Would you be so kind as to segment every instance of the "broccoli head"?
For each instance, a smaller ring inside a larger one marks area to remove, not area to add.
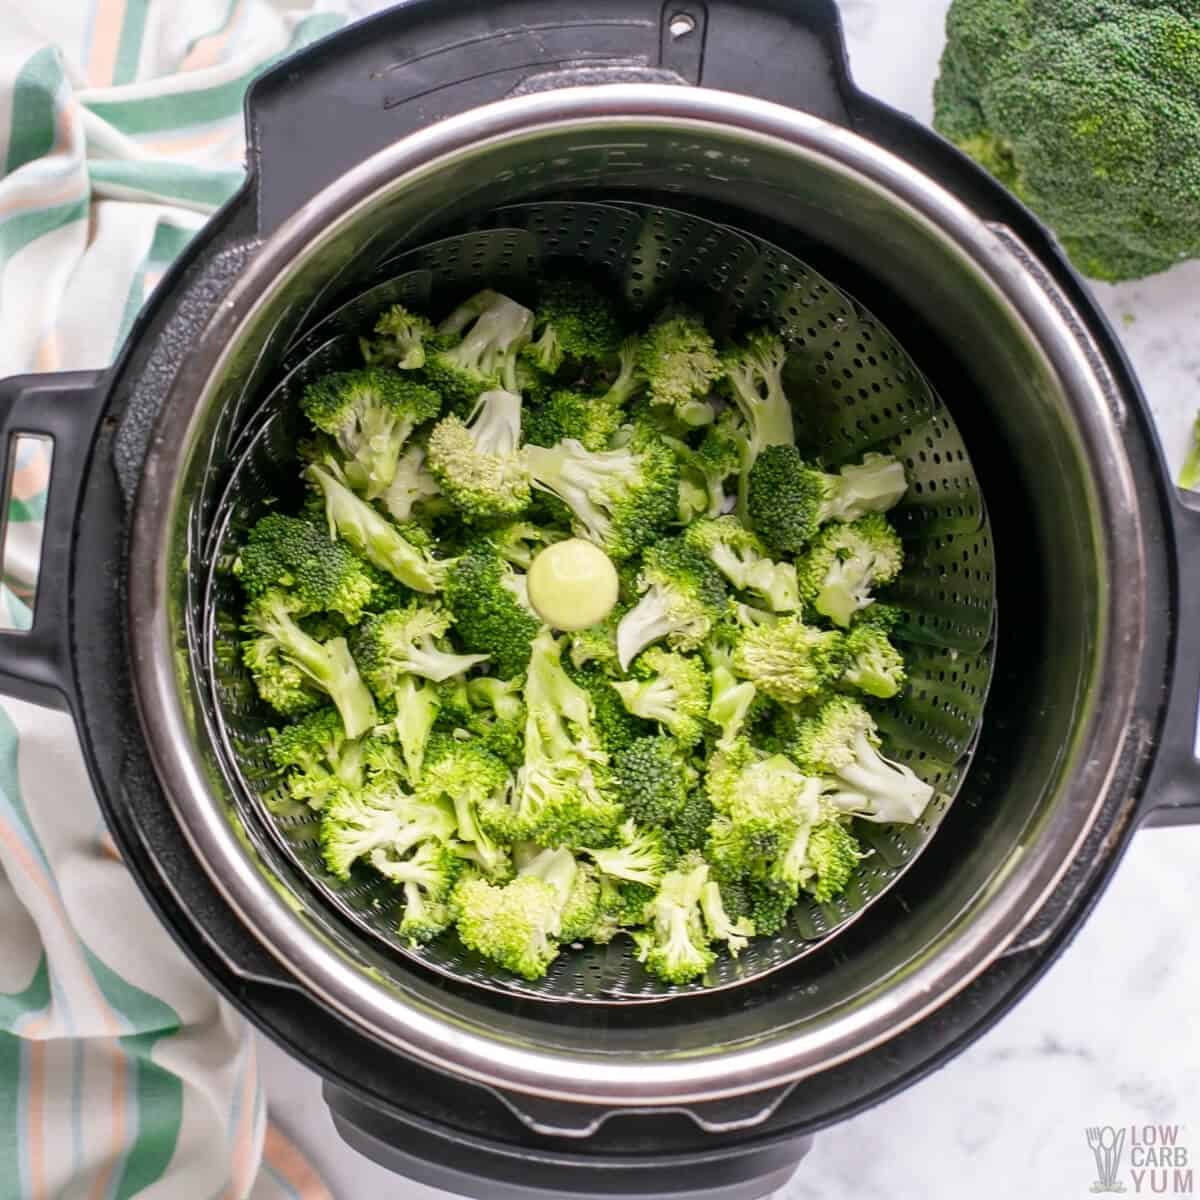
[[[782,378],[787,359],[786,346],[781,338],[767,330],[758,330],[722,354],[725,387],[742,417],[744,452],[740,466],[743,471],[749,470],[761,452],[768,447],[794,445],[794,424],[790,402],[784,390]]]
[[[611,767],[612,785],[626,816],[647,827],[661,828],[681,812],[694,774],[683,755],[681,748],[671,737],[648,736],[639,738],[613,756]]]
[[[299,720],[270,733],[269,755],[274,766],[287,774],[286,787],[293,799],[318,810],[336,790],[343,787],[356,788],[361,786],[363,778],[363,749],[359,740],[348,738],[340,714],[335,707],[327,706],[306,715]]]
[[[602,874],[628,882],[657,887],[673,856],[662,828],[639,829],[632,819],[622,824],[618,832],[618,843],[611,847],[585,850]]]
[[[269,590],[252,601],[246,609],[243,628],[251,637],[244,647],[243,657],[263,699],[289,716],[315,706],[300,703],[304,689],[327,694],[339,711],[347,737],[357,738],[376,724],[377,716],[371,693],[363,683],[345,639],[338,637],[321,643],[304,632],[297,623],[295,603],[287,594]]]
[[[515,571],[490,542],[481,540],[474,543],[456,559],[446,578],[444,600],[453,617],[457,634],[468,649],[488,655],[502,678],[507,679],[524,671],[528,664],[533,640],[542,625],[529,607],[525,584],[526,576]]]
[[[806,850],[807,864],[812,874],[802,884],[818,903],[827,903],[844,892],[859,862],[865,856],[858,841],[843,821],[827,820],[815,826],[809,837]]]
[[[843,643],[844,667],[842,682],[869,696],[881,699],[889,699],[897,695],[906,682],[907,674],[903,656],[890,640],[885,628],[875,623],[866,622],[854,626],[845,636]]]
[[[1192,0],[1030,0],[953,0],[947,18],[947,42],[935,91],[935,127],[989,170],[1056,230],[1073,262],[1087,275],[1112,281],[1152,274],[1200,253],[1200,227],[1194,210],[1200,187],[1200,17]]]
[[[712,966],[715,956],[710,947],[700,903],[704,885],[708,882],[709,866],[701,859],[688,859],[663,877],[657,892],[647,906],[648,927],[633,934],[639,959],[650,973],[670,984],[685,984],[702,975]]]
[[[874,602],[872,589],[892,582],[899,573],[903,562],[902,543],[883,515],[876,512],[849,524],[833,524],[821,530],[798,570],[802,599],[818,613],[844,628],[849,626],[854,616]]]
[[[464,673],[474,666],[487,660],[488,655],[461,655],[445,649],[438,644],[450,628],[451,616],[445,610],[414,604],[368,617],[355,632],[353,651],[364,679],[378,698],[391,698],[404,675],[416,675],[439,682]]]
[[[685,310],[675,309],[661,315],[649,328],[638,347],[638,367],[646,382],[650,403],[669,407],[685,426],[704,426],[714,421],[715,410],[705,397],[723,373],[721,357],[700,316]]]
[[[375,596],[375,584],[362,559],[346,546],[330,538],[328,532],[309,520],[272,513],[260,519],[250,531],[233,568],[247,596],[253,598],[275,589],[286,591],[295,603],[298,615],[331,612],[339,614],[351,623],[356,623]]]
[[[385,368],[371,367],[326,375],[308,386],[300,405],[314,427],[334,438],[343,458],[343,468],[348,484],[371,500],[380,497],[393,482],[400,456],[416,426],[437,416],[441,408],[441,398],[433,389],[411,377]]]
[[[796,736],[786,753],[805,770],[833,779],[823,798],[840,812],[872,821],[910,823],[918,820],[934,791],[909,768],[884,758],[877,750],[880,742],[874,721],[864,707],[849,697],[835,697],[824,704],[815,716],[799,723]]]
[[[647,647],[665,638],[674,649],[687,651],[698,648],[722,615],[727,597],[724,580],[708,559],[689,545],[682,537],[656,543],[647,550],[636,582],[642,596],[637,605],[620,619],[617,634],[618,654],[621,670],[627,670],[632,660]]]
[[[628,558],[653,541],[675,518],[679,468],[668,446],[650,434],[638,433],[625,445],[610,450],[591,452],[575,439],[566,439],[551,447],[527,446],[525,456],[535,484],[564,503],[572,514],[577,534],[599,545],[614,559]]]
[[[833,684],[841,675],[845,660],[843,636],[836,632],[821,630],[805,624],[798,617],[788,617],[772,623],[751,625],[740,632],[733,651],[732,665],[736,674],[753,682],[761,694],[784,703],[801,703],[814,697]]]
[[[421,944],[431,940],[446,929],[453,921],[455,910],[449,899],[463,862],[448,843],[431,840],[420,843],[410,856],[398,859],[381,847],[373,850],[370,856],[371,865],[384,877],[401,886],[405,898],[403,914],[399,927],[399,934],[411,943]]]
[[[534,313],[533,324],[534,340],[525,347],[523,355],[541,371],[552,375],[558,372],[565,361],[599,362],[615,354],[622,340],[622,326],[611,302],[591,285],[581,280],[556,280],[545,285]]]
[[[430,321],[425,317],[412,312],[400,304],[395,304],[380,314],[374,327],[375,338],[360,338],[360,347],[365,362],[370,366],[385,366],[404,371],[418,369],[424,366],[428,352],[442,348],[442,342]]]
[[[521,349],[528,343],[533,323],[533,313],[511,299],[493,291],[485,290],[469,298],[438,326],[438,332],[446,342],[461,336],[460,341],[427,356],[424,371],[428,381],[456,411],[469,411],[482,393],[491,389],[502,389],[511,393],[519,392],[517,366]]]
[[[796,568],[793,564],[772,561],[758,537],[732,515],[694,522],[686,531],[685,539],[690,545],[706,555],[736,589],[749,592],[764,603],[773,612],[789,612],[799,608],[799,595]]]
[[[710,701],[710,678],[703,661],[697,657],[668,652],[658,647],[651,647],[639,656],[635,663],[635,679],[612,683],[627,709],[636,716],[656,722],[663,727],[687,750],[694,746],[702,739]]]

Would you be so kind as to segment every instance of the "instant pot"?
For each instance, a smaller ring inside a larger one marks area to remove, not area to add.
[[[1170,485],[1143,396],[1110,328],[1048,232],[995,181],[937,136],[852,86],[833,0],[454,4],[413,0],[316,44],[263,76],[249,92],[247,184],[195,238],[150,299],[112,370],[20,377],[0,383],[2,432],[52,437],[53,462],[33,629],[0,635],[0,687],[10,695],[70,710],[113,838],[159,917],[212,982],[259,1028],[320,1074],[338,1131],[357,1149],[410,1178],[486,1200],[543,1196],[760,1198],[787,1180],[818,1129],[881,1101],[951,1058],[1004,1014],[1072,938],[1142,823],[1184,822],[1200,814],[1195,746],[1200,625],[1183,607],[1200,593],[1200,514]],[[969,451],[991,524],[998,631],[988,700],[955,801],[917,862],[857,920],[798,962],[735,987],[635,1004],[572,1003],[486,990],[386,952],[354,929],[244,817],[232,794],[203,655],[194,654],[214,616],[200,589],[223,488],[256,409],[304,333],[410,249],[482,224],[503,205],[600,202],[663,205],[764,238],[811,264],[888,328],[944,401]]]

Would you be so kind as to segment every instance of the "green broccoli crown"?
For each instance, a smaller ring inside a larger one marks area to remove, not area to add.
[[[758,936],[771,936],[784,928],[789,914],[796,904],[798,893],[797,885],[775,880],[755,880],[748,883],[747,888],[750,904],[750,915]]]
[[[260,698],[281,715],[292,716],[300,715],[319,707],[325,698],[320,691],[310,683],[308,676],[284,657],[279,642],[272,637],[266,636],[244,640],[241,647],[242,662],[250,672]]]
[[[772,612],[794,611],[799,605],[800,599],[795,565],[788,563],[776,563],[770,559],[762,542],[734,516],[728,515],[713,519],[697,521],[686,530],[685,540],[697,550],[706,555],[736,589],[750,592],[765,601]]]
[[[561,929],[562,899],[557,888],[538,876],[522,875],[500,887],[478,877],[467,878],[456,888],[455,899],[459,912],[457,932],[464,945],[510,971],[531,980],[541,978],[558,953],[557,937]]]
[[[360,346],[366,364],[392,367],[401,370],[415,370],[424,366],[428,349],[441,349],[441,342],[431,322],[423,316],[412,312],[400,304],[394,304],[378,317],[374,328],[375,338],[360,338]]]
[[[522,402],[518,394],[500,389],[482,392],[468,423],[453,414],[442,419],[429,434],[427,453],[429,469],[444,494],[466,519],[473,520],[516,514],[529,506],[530,496],[529,473],[519,451]]]
[[[599,667],[591,665],[576,668],[572,663],[567,670],[570,678],[588,693],[592,703],[593,712],[592,725],[599,746],[608,754],[615,755],[636,740],[653,732],[653,726],[627,710],[610,677]]]
[[[638,366],[646,381],[651,402],[656,405],[669,406],[686,425],[697,426],[713,421],[713,408],[704,398],[723,373],[722,361],[701,317],[687,311],[675,309],[656,320],[643,337],[638,349]]]
[[[321,815],[321,844],[326,865],[332,874],[346,880],[354,863],[379,849],[398,859],[426,840],[445,842],[455,831],[455,819],[444,806],[425,802],[392,786],[383,786],[353,791],[344,788],[330,798]]]
[[[355,632],[353,651],[363,677],[374,693],[381,698],[392,696],[403,675],[416,675],[439,682],[464,673],[487,659],[488,655],[463,655],[444,649],[439,643],[450,627],[452,615],[443,609],[413,604],[400,609],[394,609],[367,617]]]
[[[639,738],[614,756],[611,765],[611,776],[613,787],[626,815],[641,825],[656,828],[666,825],[681,812],[686,801],[692,773],[680,745],[673,738],[658,735]]]
[[[347,738],[340,713],[331,705],[303,716],[299,721],[271,732],[268,751],[273,765],[287,774],[287,789],[293,799],[318,810],[335,791],[343,787],[358,788],[363,780],[363,748],[359,741]]]
[[[534,314],[534,331],[537,337],[524,351],[526,357],[542,372],[555,374],[566,360],[601,361],[617,353],[623,334],[622,324],[611,302],[591,285],[581,280],[561,280],[548,283],[544,288]]]
[[[703,737],[710,699],[710,682],[708,672],[702,660],[652,647],[638,657],[635,667],[638,678],[627,681],[616,681],[613,685],[628,710],[636,716],[659,723],[685,748],[693,748]]]
[[[798,578],[801,599],[818,613],[845,629],[857,614],[874,603],[872,589],[892,582],[900,572],[903,562],[903,548],[900,539],[882,514],[872,513],[849,524],[833,524],[822,529],[813,543],[799,569]]]
[[[706,557],[687,544],[685,538],[672,538],[655,544],[647,550],[638,579],[638,589],[644,593],[641,601],[620,620],[617,636],[620,665],[624,671],[643,649],[664,638],[677,650],[697,649],[721,616],[728,596],[722,577]]]
[[[791,445],[772,445],[763,450],[755,459],[749,473],[747,508],[749,523],[775,554],[796,554],[802,552],[816,534],[835,493],[837,482],[836,477],[827,475],[804,460],[799,450]]]
[[[362,559],[346,546],[332,539],[324,529],[308,520],[272,513],[260,519],[250,531],[233,567],[247,596],[253,598],[273,589],[285,590],[296,599],[298,614],[332,611],[338,613],[351,623],[357,622],[374,597],[374,584]]]
[[[804,885],[818,903],[828,903],[845,891],[864,854],[857,839],[843,823],[836,821],[826,821],[817,825],[809,836],[806,850],[808,866],[814,874]]]
[[[591,938],[593,933],[602,922],[602,890],[599,875],[589,863],[579,863],[575,872],[573,881],[562,910],[559,938],[565,943]]]
[[[675,516],[678,485],[678,466],[668,446],[656,437],[637,433],[628,444],[612,450],[592,452],[573,439],[567,439],[550,448],[527,446],[526,460],[535,483],[562,501],[573,515],[577,533],[601,546],[614,559],[624,559],[638,552],[667,527]]]
[[[873,623],[865,623],[854,626],[845,637],[843,644],[846,665],[842,677],[843,682],[870,696],[888,700],[898,694],[906,681],[907,675],[903,656],[890,640],[885,629]]]
[[[693,788],[686,796],[683,806],[674,816],[666,828],[666,841],[673,856],[680,856],[703,849],[708,839],[710,826],[715,814],[711,801],[703,789]]]
[[[947,43],[935,92],[935,127],[985,166],[1056,230],[1073,261],[1087,275],[1114,281],[1162,271],[1182,259],[1200,255],[1200,227],[1194,214],[1200,179],[1200,27],[1191,0],[1103,3],[1099,0],[1038,0],[1025,4],[985,0],[953,0],[947,18]]]
[[[579,391],[559,389],[553,392],[544,404],[528,412],[525,422],[525,436],[528,444],[550,447],[567,438],[578,440],[589,452],[606,450],[613,436],[626,420],[623,406],[602,395],[592,396]]]
[[[708,879],[708,865],[701,860],[694,863],[685,859],[679,867],[663,877],[657,893],[647,907],[648,927],[633,934],[639,958],[650,973],[670,984],[683,985],[704,974],[715,960],[704,924],[700,903],[703,888]]]
[[[518,392],[517,364],[521,350],[528,342],[533,326],[533,313],[509,298],[492,291],[483,291],[472,297],[452,313],[437,329],[446,338],[461,335],[461,342],[427,356],[425,374],[430,383],[456,409],[469,409],[480,394],[490,389],[500,388],[513,393]]]
[[[382,849],[372,850],[370,857],[371,865],[386,878],[402,887],[405,905],[399,928],[400,935],[413,943],[421,944],[430,941],[452,923],[456,911],[449,901],[452,890],[463,866],[463,861],[449,844],[436,841],[425,841],[408,858],[398,859]]]
[[[305,478],[320,491],[331,536],[336,534],[377,568],[389,574],[405,586],[421,593],[433,593],[440,589],[449,564],[434,560],[428,549],[415,544],[386,518],[347,487],[334,464],[327,461],[322,464],[312,463],[305,469]],[[416,536],[418,526],[408,526],[409,537]]]
[[[344,470],[349,484],[372,500],[382,495],[393,481],[401,453],[416,426],[439,415],[442,398],[431,388],[413,378],[385,368],[369,367],[327,375],[307,386],[300,407],[315,428],[333,438],[345,459]]]
[[[758,330],[724,353],[721,359],[726,389],[736,405],[744,421],[751,463],[767,447],[794,445],[794,432],[791,406],[784,389],[782,377],[787,358],[786,346],[781,338],[767,330]]]
[[[932,795],[932,789],[904,765],[891,762],[878,753],[880,741],[874,720],[863,706],[849,697],[836,697],[826,702],[814,717],[800,721],[786,753],[805,770],[831,778],[824,799],[840,812],[874,821],[910,823],[918,819]]]
[[[761,694],[786,703],[802,703],[831,686],[841,675],[845,661],[844,638],[836,632],[820,630],[805,624],[797,617],[787,617],[770,624],[753,625],[743,629],[733,654],[733,668],[738,675],[753,682]]]
[[[261,696],[282,712],[297,713],[315,705],[300,706],[298,681],[301,676],[307,685],[328,695],[339,711],[348,737],[359,737],[374,725],[377,718],[373,701],[359,674],[344,637],[322,643],[306,634],[296,622],[296,601],[280,591],[268,591],[254,599],[246,608],[244,630],[252,636],[252,649],[244,650],[244,660],[252,673]]]
[[[522,598],[525,576],[517,574],[489,541],[477,541],[457,558],[446,579],[444,600],[454,618],[456,633],[468,649],[488,655],[500,677],[508,679],[523,672],[528,665],[532,643],[542,625]]]

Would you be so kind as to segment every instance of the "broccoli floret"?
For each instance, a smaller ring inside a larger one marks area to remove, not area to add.
[[[870,514],[852,523],[828,526],[819,533],[799,569],[800,591],[805,604],[843,628],[848,627],[855,615],[873,603],[872,589],[891,582],[899,574],[903,561],[902,542],[882,514]]]
[[[409,522],[418,508],[425,512],[432,507],[429,503],[441,495],[437,481],[427,467],[425,448],[419,445],[411,445],[399,459],[393,479],[380,498],[385,509],[397,521],[403,523]]]
[[[674,538],[652,545],[645,555],[637,584],[643,598],[619,622],[617,636],[619,661],[623,671],[647,647],[665,638],[674,649],[687,651],[699,647],[723,612],[727,596],[723,579],[706,557],[689,546],[683,538]]]
[[[427,356],[425,375],[429,381],[456,410],[470,410],[482,392],[497,388],[514,393],[519,391],[517,367],[519,353],[528,342],[533,324],[533,313],[509,298],[492,291],[483,291],[472,297],[452,313],[437,329],[444,339],[462,334],[462,341]]]
[[[283,716],[296,716],[309,712],[320,706],[326,698],[320,690],[313,685],[306,674],[284,657],[280,644],[274,637],[264,636],[243,641],[241,647],[242,661],[251,674],[260,698]]]
[[[735,410],[727,409],[718,416],[716,423],[707,429],[698,447],[693,448],[685,440],[664,434],[663,438],[675,455],[680,467],[680,489],[679,493],[680,523],[685,524],[698,517],[718,518],[729,504],[724,487],[726,479],[737,472],[742,460],[741,446],[730,431]],[[689,515],[684,519],[685,504]]]
[[[525,424],[526,443],[550,448],[566,438],[577,440],[589,451],[602,451],[608,448],[611,438],[626,420],[625,411],[620,405],[611,403],[603,396],[591,396],[580,391],[559,389],[540,407],[529,412]]]
[[[470,701],[475,705],[490,709],[498,719],[508,721],[523,719],[525,714],[524,702],[521,698],[522,679],[500,679],[492,677],[478,677],[468,681],[467,688]]]
[[[574,667],[581,668],[589,664],[606,673],[615,675],[619,669],[616,636],[619,623],[627,610],[619,601],[604,620],[583,630],[573,632],[570,636],[570,661]]]
[[[435,593],[443,583],[448,564],[434,559],[428,551],[416,545],[370,505],[355,495],[335,473],[333,466],[327,462],[323,465],[311,464],[305,471],[306,478],[321,490],[331,537],[339,536],[375,566],[416,592]]]
[[[331,795],[341,787],[356,788],[361,786],[363,778],[362,744],[359,740],[348,738],[340,714],[335,707],[327,706],[309,714],[292,724],[270,732],[269,754],[274,767],[287,773],[286,786],[291,798],[319,810]]]
[[[260,519],[250,531],[232,567],[247,596],[253,598],[275,589],[286,591],[294,603],[297,615],[329,612],[338,613],[351,623],[357,622],[374,596],[374,585],[364,562],[346,546],[331,539],[321,527],[307,520],[273,513]]]
[[[534,340],[523,351],[524,356],[542,372],[553,375],[559,370],[565,360],[602,361],[616,353],[622,338],[622,326],[612,304],[590,284],[580,280],[562,280],[548,283],[544,288],[534,313]]]
[[[674,855],[681,856],[690,852],[702,850],[708,839],[710,826],[715,814],[711,801],[703,789],[693,788],[688,794],[682,807],[667,826],[666,833],[667,843]]]
[[[647,331],[638,348],[638,367],[645,378],[651,403],[670,407],[678,418],[687,426],[704,426],[714,421],[715,409],[705,398],[713,385],[723,374],[722,362],[712,338],[699,315],[677,309],[661,315]]]
[[[377,716],[371,695],[360,677],[345,638],[335,638],[322,644],[305,633],[296,622],[295,602],[281,591],[267,591],[247,606],[243,629],[254,636],[244,651],[244,660],[252,673],[261,696],[280,710],[290,714],[305,711],[299,704],[300,680],[316,691],[326,693],[336,706],[348,737],[357,738],[376,724]]]
[[[439,682],[464,673],[488,659],[486,654],[461,655],[442,648],[437,642],[444,637],[451,625],[451,615],[444,610],[414,604],[368,617],[355,632],[353,651],[364,679],[375,695],[383,699],[393,697],[403,675],[416,675]]]
[[[591,664],[577,668],[572,664],[567,669],[570,678],[588,693],[593,705],[593,728],[600,747],[608,754],[615,755],[638,739],[654,732],[654,726],[629,712],[613,686],[613,680],[601,669]]]
[[[669,984],[681,985],[703,975],[715,960],[704,925],[700,902],[704,885],[708,880],[708,865],[701,860],[686,861],[663,877],[657,893],[647,907],[648,927],[633,934],[639,958],[650,972]]]
[[[790,612],[798,608],[800,602],[796,567],[790,563],[772,561],[759,539],[733,516],[725,516],[715,519],[698,521],[686,530],[685,539],[691,546],[707,556],[736,589],[749,592],[764,602],[772,612]]]
[[[742,741],[714,756],[707,779],[708,795],[715,811],[705,856],[725,874],[799,882],[807,835],[820,816],[821,779],[807,775],[787,756],[780,754],[766,756]]]
[[[491,806],[480,816],[492,835],[503,841],[532,841],[542,845],[604,845],[611,839],[620,817],[620,809],[601,786],[607,755],[599,748],[589,694],[568,676],[561,665],[561,645],[549,630],[543,630],[534,641],[524,692],[526,710],[525,759],[507,804]]]
[[[463,944],[528,980],[542,977],[558,952],[557,940],[563,929],[563,912],[572,891],[578,869],[574,857],[566,850],[545,851],[523,867],[515,879],[501,887],[477,877],[467,878],[456,887],[455,900],[460,911],[456,927]]]
[[[635,665],[636,679],[614,682],[613,686],[630,712],[641,718],[654,721],[665,728],[685,749],[689,749],[701,740],[710,702],[710,679],[702,660],[652,647],[639,656]]]
[[[483,392],[467,422],[452,414],[442,419],[430,432],[427,448],[428,466],[442,492],[467,521],[512,515],[528,507],[530,496],[529,472],[519,451],[522,401],[518,394],[496,389]]]
[[[735,403],[742,418],[740,469],[744,477],[764,450],[771,447],[791,447],[794,443],[794,430],[791,406],[783,386],[782,375],[787,359],[787,351],[782,339],[766,330],[758,330],[721,355],[726,390]]]
[[[654,540],[671,522],[675,514],[678,477],[677,464],[669,448],[658,438],[638,433],[625,447],[592,453],[576,440],[567,438],[551,448],[528,446],[525,455],[535,484],[563,502],[572,513],[577,534],[599,544],[614,560],[630,557]]]
[[[343,458],[343,468],[348,484],[371,500],[380,497],[393,482],[400,456],[416,426],[439,415],[442,399],[433,389],[411,377],[387,369],[370,367],[327,375],[307,387],[300,404],[304,412],[315,428],[334,438]]]
[[[391,724],[396,739],[399,743],[409,783],[414,786],[420,781],[426,747],[440,709],[439,693],[437,687],[412,674],[400,674],[396,678],[389,696],[396,710]]]
[[[711,697],[706,719],[720,729],[718,747],[728,746],[739,736],[746,722],[749,711],[757,696],[755,683],[738,679],[734,673],[732,649],[711,639],[703,649],[710,668]]]
[[[618,831],[619,841],[616,846],[585,850],[603,874],[629,882],[653,886],[658,885],[673,855],[668,847],[665,835],[661,828],[638,829],[633,820],[625,822]]]
[[[868,452],[860,464],[843,466],[837,475],[827,474],[807,463],[795,447],[778,445],[766,448],[757,458],[750,472],[747,511],[750,525],[775,554],[801,553],[816,535],[821,525],[831,520],[850,523],[871,512],[883,512],[895,506],[908,488],[902,463],[889,456]]]
[[[510,866],[508,853],[482,827],[480,813],[489,806],[502,804],[510,781],[506,764],[490,753],[478,742],[446,739],[439,743],[423,774],[418,794],[427,799],[449,801],[453,806],[459,839],[466,844],[461,854],[473,862],[488,879],[507,879]]]
[[[693,773],[684,756],[680,745],[671,738],[662,736],[640,737],[614,756],[610,767],[613,787],[627,817],[633,818],[639,825],[660,829],[680,813],[686,800]]]
[[[1200,183],[1200,14],[1192,0],[1140,0],[1130,3],[1101,3],[1097,0],[1025,4],[984,0],[954,0],[947,15],[947,42],[935,91],[934,126],[999,178],[1056,231],[1074,262],[1087,275],[1113,281],[1148,275],[1200,254],[1200,230],[1195,207]]]
[[[786,703],[802,703],[831,686],[841,675],[845,660],[843,636],[836,632],[820,630],[805,624],[797,617],[788,617],[769,624],[753,625],[742,630],[734,648],[732,664],[736,674],[753,682],[761,694]]]
[[[529,607],[525,584],[526,576],[515,571],[488,541],[477,541],[457,558],[446,579],[444,600],[454,618],[456,632],[468,649],[488,655],[499,675],[506,679],[523,672],[528,664],[532,642],[542,625]]]
[[[789,884],[776,880],[753,880],[746,885],[750,906],[750,915],[758,936],[771,936],[783,929],[787,922],[788,915],[795,905],[798,897],[798,887],[794,884]]]
[[[402,886],[406,904],[399,927],[399,934],[411,943],[421,944],[431,940],[446,929],[453,921],[454,911],[449,899],[463,861],[447,843],[426,840],[420,844],[410,857],[398,859],[381,848],[373,850],[370,856],[371,865],[387,879]]]
[[[754,922],[745,917],[733,920],[726,911],[720,886],[715,880],[708,879],[701,888],[700,905],[710,941],[724,941],[731,956],[736,958],[755,934]]]
[[[889,699],[898,694],[907,678],[903,656],[890,640],[885,629],[870,622],[853,626],[843,640],[844,670],[841,681],[868,695],[882,699]]]
[[[835,780],[823,798],[841,812],[877,822],[911,823],[918,820],[934,792],[905,765],[892,762],[878,753],[880,741],[874,721],[864,707],[849,697],[835,697],[822,706],[817,715],[800,723],[795,740],[788,749],[789,755],[804,769]]]
[[[514,769],[524,762],[524,731],[526,712],[521,693],[524,680],[520,678],[503,681],[493,677],[480,677],[468,681],[468,693],[472,704],[476,706],[467,717],[465,728],[478,739],[484,748]]]
[[[441,341],[432,324],[426,317],[413,313],[400,304],[395,304],[381,314],[374,327],[375,338],[360,338],[359,342],[364,361],[369,365],[380,365],[402,370],[417,370],[425,365],[427,352],[441,348]]]
[[[426,840],[445,842],[455,831],[454,818],[447,806],[428,802],[403,792],[394,786],[378,786],[354,791],[343,789],[330,798],[321,814],[321,844],[326,865],[332,874],[346,880],[354,863],[380,848],[398,860]]]
[[[588,863],[577,863],[577,869],[562,912],[559,940],[568,943],[592,938],[595,931],[604,924],[603,897],[599,873]]]
[[[857,840],[843,822],[828,820],[817,825],[810,834],[807,846],[807,865],[813,874],[802,884],[818,903],[827,903],[844,892],[859,862],[865,856]]]

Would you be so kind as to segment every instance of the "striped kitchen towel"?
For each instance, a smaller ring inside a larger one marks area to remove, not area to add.
[[[71,722],[61,715],[11,701],[0,708],[0,1200],[207,1200],[211,1197],[312,1200],[329,1194],[296,1150],[268,1123],[249,1028],[193,968],[158,924],[116,854],[88,785]],[[266,0],[5,0],[0,5],[0,376],[26,371],[102,367],[111,362],[135,315],[172,259],[243,179],[242,99],[247,83],[268,64],[342,23],[330,5],[282,14]],[[42,446],[24,442],[14,466],[0,606],[9,626],[27,627],[48,468]]]

